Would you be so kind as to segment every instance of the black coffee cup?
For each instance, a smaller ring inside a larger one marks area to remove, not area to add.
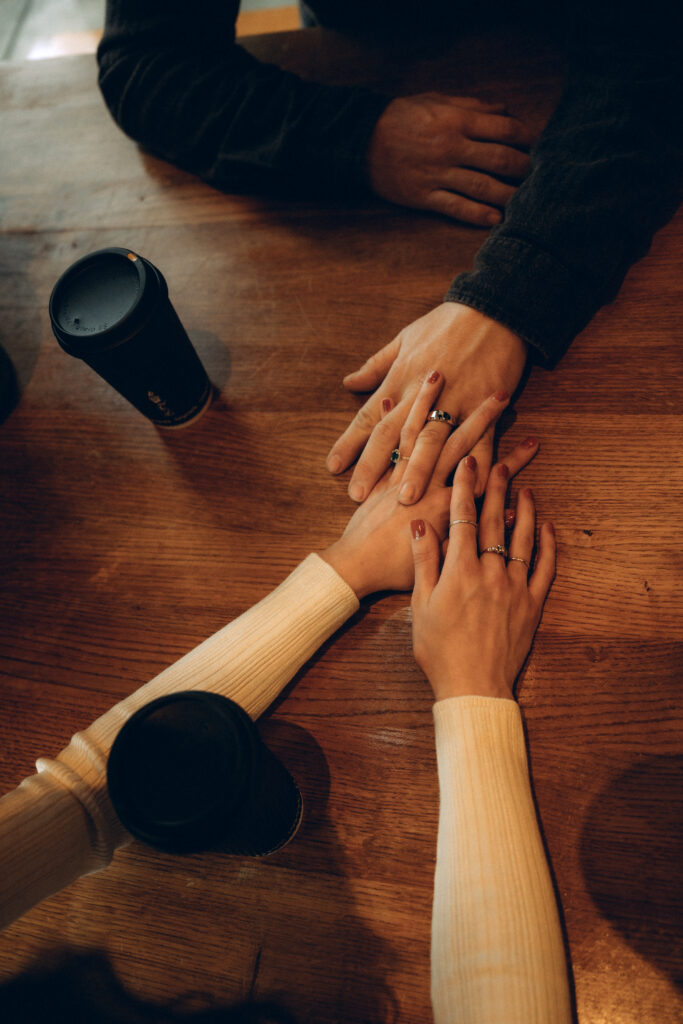
[[[50,298],[49,309],[53,332],[62,348],[71,355],[83,360],[151,421],[162,427],[184,426],[198,417],[210,404],[212,393],[211,383],[169,299],[166,281],[158,268],[143,257],[127,249],[113,247],[94,252],[76,261],[57,281]]]
[[[135,837],[156,848],[175,853],[189,853],[215,849],[238,855],[265,856],[283,847],[295,835],[302,816],[302,800],[298,788],[283,765],[264,744],[252,720],[240,706],[225,697],[203,691],[184,691],[157,699],[137,711],[121,729],[114,742],[108,759],[107,782],[111,802],[122,823]]]

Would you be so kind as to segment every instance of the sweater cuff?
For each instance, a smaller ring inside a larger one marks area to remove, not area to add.
[[[476,309],[514,331],[531,347],[534,360],[548,369],[555,366],[578,333],[585,327],[604,300],[586,276],[560,262],[550,253],[532,242],[499,234],[491,237],[477,253],[474,270],[457,276],[445,296],[445,301],[459,302]]]
[[[437,752],[440,773],[455,771],[459,764],[471,763],[473,759],[480,761],[491,761],[511,756],[526,768],[526,750],[521,712],[517,703],[511,699],[471,695],[447,698],[434,704],[433,711]]]

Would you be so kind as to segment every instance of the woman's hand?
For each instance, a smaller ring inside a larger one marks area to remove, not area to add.
[[[397,500],[408,460],[401,455],[392,469],[387,469],[364,503],[357,508],[341,538],[320,554],[354,590],[359,598],[380,590],[409,590],[413,584],[413,560],[410,542],[409,522],[418,516],[432,527],[434,538],[446,538],[451,490],[446,484],[456,465],[470,449],[473,442],[499,415],[505,404],[493,396],[485,400],[449,438],[441,451],[436,467],[423,497],[414,506],[406,507]],[[400,444],[410,450],[444,384],[441,374],[434,370],[423,382],[402,430]],[[528,439],[525,445],[517,447],[506,460],[511,476],[529,462],[538,447],[535,439]],[[390,402],[383,414],[386,418],[391,410]]]
[[[402,330],[397,337],[344,379],[344,386],[354,391],[374,391],[336,442],[328,455],[327,466],[332,473],[341,473],[360,454],[349,483],[349,496],[357,502],[363,501],[383,474],[392,450],[397,447],[406,448],[403,429],[421,382],[432,367],[439,367],[445,381],[438,407],[449,413],[452,423],[434,422],[425,425],[406,453],[411,456],[400,497],[402,504],[411,505],[422,496],[452,427],[462,423],[488,396],[497,392],[512,394],[519,385],[527,360],[527,346],[514,332],[482,313],[457,302],[445,302]],[[492,460],[495,422],[491,421],[471,441],[470,450],[478,461],[476,495],[483,493]],[[392,403],[391,414],[384,421],[383,408],[387,400]]]
[[[459,464],[452,489],[450,520],[465,520],[450,526],[449,544],[441,571],[439,536],[424,518],[413,518],[411,529],[416,582],[412,598],[414,654],[418,663],[428,677],[437,701],[455,696],[478,695],[513,699],[513,686],[527,656],[555,570],[555,538],[552,524],[546,523],[541,530],[539,552],[534,571],[529,575],[535,535],[535,512],[533,494],[528,487],[519,494],[508,559],[485,548],[505,545],[504,504],[510,474],[509,459],[494,466],[489,478],[478,527],[468,524],[477,522],[474,495],[476,463],[470,455]]]

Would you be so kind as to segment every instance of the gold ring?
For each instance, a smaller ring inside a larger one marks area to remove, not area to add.
[[[476,529],[478,525],[477,521],[472,521],[461,519],[457,519],[449,523],[449,529],[455,525],[462,524],[473,525]]]
[[[451,422],[452,418],[451,414],[444,410],[434,409],[429,414],[426,422],[434,421],[445,422],[447,423]]]
[[[484,548],[481,554],[488,553],[494,553],[501,556],[505,559],[507,558],[507,548],[503,545],[495,545]]]
[[[409,457],[401,455],[400,451],[398,448],[391,452],[390,461],[393,465],[397,464],[399,460],[409,461]]]
[[[508,556],[508,562],[513,561],[517,561],[522,563],[526,566],[528,571],[530,568],[530,562],[525,559],[521,557],[515,556]]]

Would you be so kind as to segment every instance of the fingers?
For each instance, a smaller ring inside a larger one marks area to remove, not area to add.
[[[516,192],[516,188],[492,176],[467,168],[452,168],[443,173],[441,183],[443,188],[492,207],[504,207]]]
[[[424,202],[424,208],[452,219],[482,227],[490,227],[500,223],[503,219],[501,212],[493,207],[472,200],[445,189],[439,188],[432,191],[428,194]]]
[[[531,161],[528,155],[516,149],[496,143],[488,142],[471,141],[467,149],[466,161],[468,165],[497,176],[520,180],[527,176],[531,168]]]
[[[440,566],[440,547],[438,537],[429,523],[422,519],[414,519],[410,524],[414,570],[414,579],[413,602],[421,604],[425,604],[439,580]]]
[[[480,497],[484,492],[490,471],[493,458],[493,449],[495,426],[495,422],[487,430],[471,450],[471,452],[477,460],[477,476],[475,486],[475,496]]]
[[[530,436],[516,446],[500,461],[504,462],[509,471],[510,479],[514,476],[532,460],[539,450],[539,442],[537,438]]]
[[[378,479],[388,468],[393,450],[398,448],[402,456],[408,455],[412,450],[417,435],[443,385],[443,377],[435,370],[420,386],[418,382],[407,390],[401,403],[386,414],[374,428],[349,482],[348,492],[353,501],[363,501]],[[400,460],[394,472],[402,474],[405,462]],[[406,409],[410,409],[405,422],[401,425]],[[382,405],[387,400],[382,398]]]
[[[451,525],[457,520],[464,520],[449,526],[449,538],[444,567],[445,571],[464,571],[475,568],[478,560],[477,549],[477,528],[469,523],[476,523],[477,519],[474,495],[474,484],[476,476],[476,461],[473,456],[468,456],[459,463],[455,474],[451,496],[450,515]]]
[[[533,493],[530,488],[525,488],[518,495],[514,529],[510,540],[509,551],[508,570],[511,578],[526,582],[533,550],[535,534],[535,509]]]
[[[394,361],[400,348],[399,335],[395,339],[369,358],[359,369],[350,373],[343,378],[343,385],[350,390],[357,391],[370,391],[375,389],[385,377]]]
[[[498,463],[490,473],[487,485],[485,497],[480,516],[479,529],[479,547],[481,554],[481,560],[485,568],[490,571],[500,572],[505,569],[505,559],[502,554],[486,551],[487,548],[500,546],[504,545],[504,505],[510,474],[506,463]]]
[[[515,118],[499,114],[481,111],[472,115],[466,127],[467,135],[472,139],[483,141],[492,141],[512,147],[522,147],[528,149],[535,141],[534,135],[530,128],[521,121]]]
[[[443,485],[454,469],[467,453],[471,451],[488,428],[494,424],[506,407],[510,397],[507,392],[500,391],[486,399],[465,419],[449,437],[439,457],[434,473],[436,480]],[[414,468],[411,459],[410,471]],[[487,465],[485,480],[488,475]]]
[[[429,413],[435,406],[443,385],[443,379],[438,371],[432,371],[427,377],[421,387],[413,403],[401,430],[399,444],[400,457],[395,470],[395,481],[398,482],[402,478],[406,464],[410,466],[416,445],[421,443],[424,434],[429,431],[430,426],[439,427],[437,442],[439,451],[448,436],[450,429],[447,423],[426,423]]]
[[[534,570],[529,581],[529,592],[537,604],[539,617],[549,589],[555,574],[556,556],[556,540],[553,524],[545,523],[540,531],[539,551]]]

